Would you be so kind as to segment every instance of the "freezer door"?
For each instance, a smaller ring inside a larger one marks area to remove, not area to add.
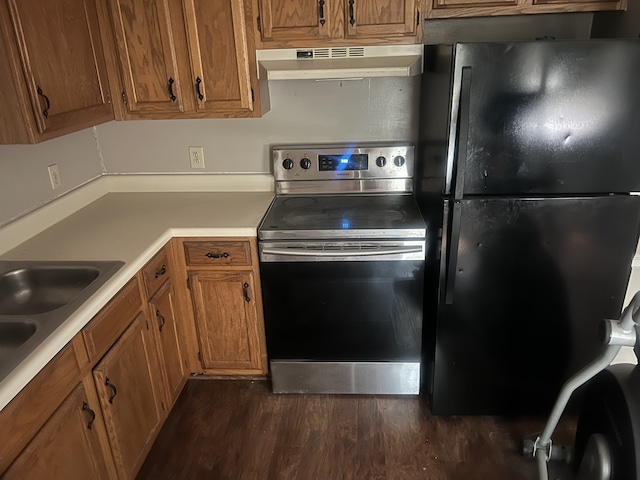
[[[636,248],[640,219],[640,198],[629,195],[586,198],[461,200],[453,203],[445,243],[449,249],[441,274],[441,288],[432,383],[432,410],[437,414],[548,414],[562,384],[567,378],[596,357],[602,348],[598,339],[598,326],[604,318],[618,318],[630,273],[630,266]]]
[[[516,194],[560,194],[628,192],[640,190],[640,134],[640,87],[640,40],[591,40],[587,41],[555,41],[545,42],[460,44],[456,47],[448,151],[448,193],[456,193],[456,198],[469,195]]]

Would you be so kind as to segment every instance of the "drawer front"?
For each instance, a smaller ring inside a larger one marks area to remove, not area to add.
[[[103,356],[132,322],[142,305],[136,277],[133,278],[90,322],[82,331],[85,344],[90,361],[94,362]]]
[[[184,243],[186,262],[189,266],[193,265],[202,266],[206,265],[213,266],[222,265],[220,266],[233,265],[244,266],[251,265],[250,245],[248,241],[185,241]]]
[[[171,276],[167,252],[165,248],[163,248],[150,260],[142,270],[142,273],[147,299],[151,298],[164,282]]]

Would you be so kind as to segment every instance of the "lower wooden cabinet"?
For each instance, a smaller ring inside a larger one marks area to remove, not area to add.
[[[134,478],[145,458],[167,414],[166,403],[161,385],[159,365],[151,327],[144,313],[140,313],[108,353],[93,370],[93,374],[119,478]]]
[[[167,408],[170,410],[183,388],[189,375],[185,359],[183,355],[175,307],[176,297],[174,285],[169,279],[152,298],[149,302],[152,321],[158,337],[160,362],[164,367],[165,384],[168,396],[168,403]]]
[[[191,372],[222,376],[226,375],[265,376],[268,368],[262,308],[262,293],[259,284],[260,275],[258,262],[257,237],[202,237],[198,238],[175,238],[172,243],[176,267],[174,274],[177,295],[180,299],[181,317],[184,321],[183,326],[185,356],[189,362]]]
[[[2,477],[6,480],[39,480],[43,479],[54,480],[64,480],[85,479],[106,480],[114,477],[114,470],[106,439],[104,422],[93,390],[93,382],[89,377],[88,382],[80,382],[49,419]]]
[[[227,369],[262,370],[260,354],[260,337],[258,329],[254,275],[252,271],[193,271],[189,273],[189,282],[191,289],[202,364],[204,369]]]
[[[227,375],[264,375],[268,372],[257,259],[257,239],[232,237],[220,239],[174,239],[151,260],[41,371],[0,413],[0,478],[5,479],[134,479],[191,372]]]

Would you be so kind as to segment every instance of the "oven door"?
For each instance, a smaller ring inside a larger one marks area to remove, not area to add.
[[[261,271],[267,346],[275,388],[277,381],[274,362],[332,362],[352,370],[353,363],[362,362],[374,365],[410,364],[419,369],[422,335],[422,307],[424,264],[424,241],[394,242],[362,242],[264,243],[260,245]],[[311,372],[306,372],[300,375],[308,377]],[[310,391],[306,388],[291,391]]]

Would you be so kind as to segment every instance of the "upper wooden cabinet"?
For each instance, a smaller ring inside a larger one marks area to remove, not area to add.
[[[469,17],[499,15],[550,13],[581,12],[613,10],[626,10],[628,0],[504,0],[427,0],[426,18]]]
[[[346,17],[346,38],[361,39],[379,39],[391,37],[407,38],[413,40],[417,38],[418,28],[421,24],[418,9],[419,0],[345,0],[344,5]]]
[[[128,111],[132,113],[179,112],[184,111],[182,84],[178,71],[177,55],[174,30],[171,24],[171,15],[167,0],[150,1],[130,0],[111,0],[110,5],[114,31],[122,75],[123,90],[122,100],[127,106]]]
[[[360,45],[368,44],[372,45],[394,43],[419,43],[421,39],[421,24],[418,0],[254,0],[259,15],[256,19],[256,25],[260,46],[264,48],[289,47],[316,47],[334,43]]]
[[[0,38],[0,101],[4,110],[0,119],[0,143],[35,143],[105,122],[114,118],[111,102],[102,42],[98,22],[95,0],[2,0],[0,7],[0,20],[2,27]]]
[[[120,0],[106,0],[116,45],[115,68],[121,74],[112,82],[122,85],[120,113],[123,118],[193,118],[216,117],[258,117],[269,109],[265,84],[262,91],[258,82],[252,31],[247,28],[247,23],[252,18],[250,0]]]

